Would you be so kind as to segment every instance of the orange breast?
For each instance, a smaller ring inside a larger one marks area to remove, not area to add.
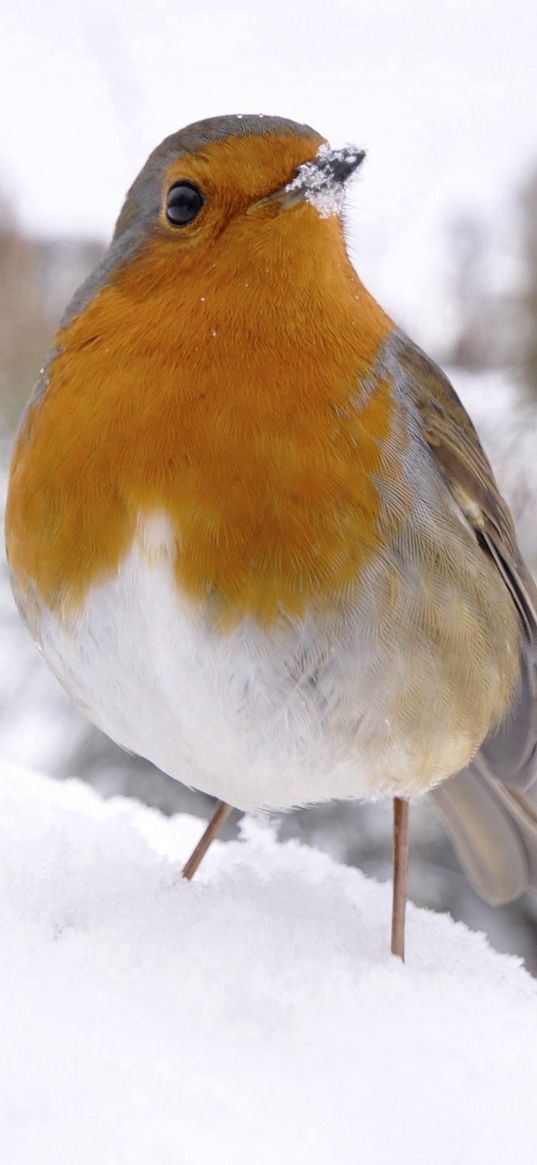
[[[236,238],[177,278],[167,240],[156,241],[115,277],[60,334],[45,396],[26,418],[14,455],[7,519],[9,554],[20,587],[36,587],[43,601],[56,610],[77,607],[90,586],[113,573],[130,548],[139,514],[166,511],[177,535],[176,575],[178,586],[195,601],[210,599],[223,617],[234,621],[245,613],[269,623],[280,610],[294,614],[347,588],[379,548],[380,482],[383,473],[399,474],[398,447],[403,442],[389,382],[374,374],[378,354],[393,325],[360,284],[347,259],[336,219],[321,221],[313,208],[304,204],[261,233],[255,253]],[[402,519],[383,512],[384,531]],[[390,436],[391,461],[382,452]]]

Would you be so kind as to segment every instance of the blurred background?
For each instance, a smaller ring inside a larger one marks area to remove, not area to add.
[[[278,114],[311,124],[337,145],[349,141],[367,149],[369,158],[348,200],[347,223],[350,253],[364,281],[400,325],[445,367],[473,417],[518,524],[522,551],[537,572],[537,93],[535,62],[536,0],[436,0],[311,0],[290,6],[288,0],[215,2],[194,9],[172,0],[75,0],[67,7],[62,0],[28,0],[24,6],[2,5],[0,92],[5,125],[0,154],[0,476],[3,497],[12,436],[68,298],[102,254],[126,190],[149,152],[165,135],[200,117],[233,112]],[[0,567],[0,755],[62,778],[76,774],[107,795],[132,795],[168,813],[182,810],[208,816],[211,802],[121,751],[78,714],[48,672],[18,620],[3,560]],[[530,899],[495,910],[480,902],[471,890],[426,799],[412,809],[411,895],[416,902],[446,911],[487,932],[495,947],[519,953],[537,973],[537,907]],[[280,818],[280,836],[297,836],[380,878],[390,877],[391,807],[336,804],[302,811]]]

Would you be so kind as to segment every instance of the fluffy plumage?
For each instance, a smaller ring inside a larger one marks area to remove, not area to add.
[[[9,557],[20,608],[54,671],[79,704],[115,739],[176,775],[240,807],[282,807],[331,798],[413,794],[441,783],[435,799],[481,893],[501,899],[519,892],[535,867],[535,827],[530,808],[495,782],[527,787],[534,778],[537,737],[535,684],[536,594],[516,546],[512,522],[470,421],[445,377],[394,325],[362,285],[348,260],[340,218],[322,215],[297,191],[294,175],[313,166],[322,138],[311,129],[279,119],[229,118],[200,123],[168,139],[155,151],[128,194],[108,255],[72,301],[21,431],[14,457],[7,520]],[[165,221],[165,193],[176,182],[194,183],[203,193],[203,211],[181,232]]]

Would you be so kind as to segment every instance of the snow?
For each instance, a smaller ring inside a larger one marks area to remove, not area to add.
[[[322,144],[317,153],[315,161],[305,163],[299,167],[296,176],[285,187],[286,192],[299,191],[312,206],[316,208],[321,218],[325,218],[342,213],[348,177],[364,158],[364,152],[350,145],[333,151],[327,144]],[[342,180],[341,174],[348,175]]]
[[[2,1160],[13,1165],[163,1165],[243,1165],[254,1160],[257,1165],[413,1165],[462,1161],[490,1165],[521,1157],[532,1160],[537,1079],[537,985],[515,959],[493,953],[483,937],[441,915],[409,908],[407,965],[403,966],[386,951],[391,890],[295,842],[280,844],[270,825],[249,818],[239,842],[214,845],[197,882],[182,883],[179,867],[199,835],[202,823],[184,815],[169,819],[130,800],[103,800],[79,781],[59,782],[3,763],[0,776],[1,958],[2,1035],[0,1058]]]

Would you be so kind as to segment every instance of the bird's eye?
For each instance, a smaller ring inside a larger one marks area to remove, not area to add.
[[[198,187],[186,180],[173,185],[168,192],[166,203],[166,215],[169,223],[174,226],[184,226],[190,223],[198,214],[204,203],[204,198]]]

